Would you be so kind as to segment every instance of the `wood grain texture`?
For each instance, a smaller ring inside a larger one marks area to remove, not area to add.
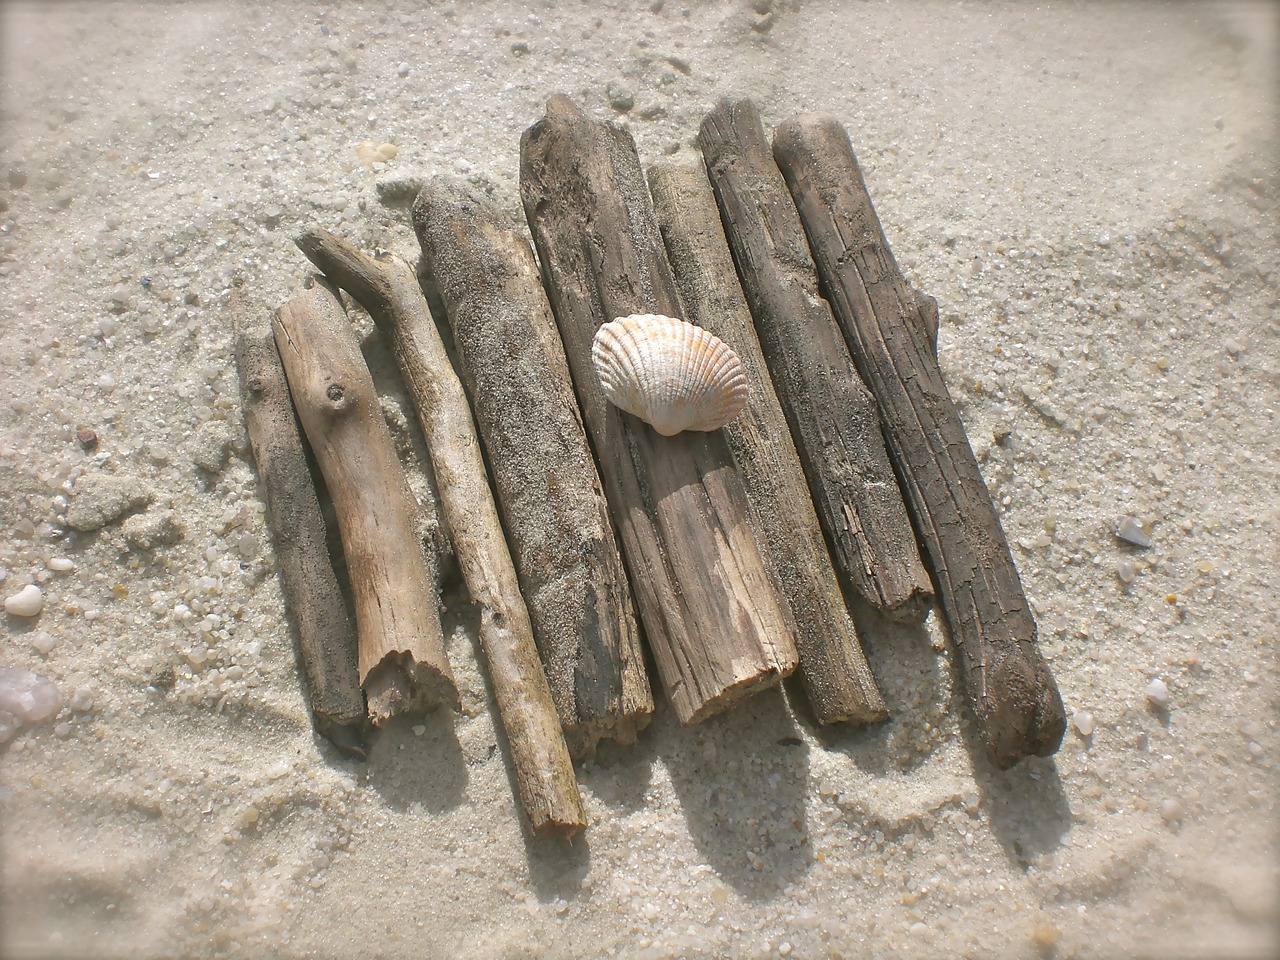
[[[682,723],[694,722],[720,712],[759,689],[775,684],[797,666],[790,612],[754,538],[743,488],[723,434],[687,432],[667,438],[606,402],[591,361],[591,342],[600,324],[635,312],[682,316],[683,310],[663,249],[634,142],[626,132],[592,120],[562,95],[549,99],[545,116],[525,132],[521,142],[521,194],[582,411],[620,536],[645,631],[668,698]]]
[[[429,274],[443,301],[452,331],[460,375],[468,390],[538,647],[571,753],[578,758],[592,755],[603,736],[630,744],[651,719],[654,705],[644,664],[633,600],[613,531],[603,490],[581,421],[564,352],[530,244],[487,198],[460,181],[436,176],[424,187],[412,209],[413,221]]]
[[[845,602],[784,414],[777,400],[728,247],[714,196],[702,166],[662,162],[648,166],[648,180],[660,229],[689,320],[707,329],[732,346],[739,356],[751,390],[747,410],[723,429],[748,492],[753,520],[795,617],[801,679],[818,723],[883,721],[888,715]]]
[[[932,590],[882,436],[874,399],[860,378],[835,319],[819,293],[817,277],[796,208],[774,162],[758,112],[750,100],[723,101],[704,119],[698,139],[768,367],[805,469],[809,487],[839,568],[851,586],[876,608],[897,620],[918,622],[927,612]]]
[[[267,323],[252,324],[241,318],[236,295],[234,348],[247,433],[266,510],[266,519],[275,550],[285,606],[296,630],[298,652],[315,729],[345,752],[363,759],[366,754],[359,735],[367,716],[358,674],[356,629],[343,597],[327,546],[327,532],[307,458],[306,450],[272,331]]]
[[[429,710],[442,702],[457,707],[458,695],[446,656],[440,619],[437,570],[414,534],[417,506],[382,415],[372,380],[336,290],[320,279],[312,288],[279,308],[272,327],[293,400],[334,505],[352,590],[359,643],[359,671],[372,721],[380,724],[399,712]]]
[[[418,413],[437,482],[443,518],[448,527],[463,580],[480,613],[479,638],[506,737],[519,796],[533,835],[572,837],[585,826],[585,815],[562,730],[534,641],[531,624],[488,481],[477,433],[465,393],[450,361],[413,268],[401,258],[390,254],[374,258],[327,231],[315,229],[304,232],[296,241],[308,259],[361,303],[390,341]]]
[[[909,286],[894,260],[845,130],[830,116],[808,115],[788,120],[775,131],[774,153],[800,212],[820,272],[858,368],[877,399],[890,447],[958,654],[967,695],[974,708],[986,750],[993,763],[1005,769],[1027,755],[1050,755],[1058,749],[1065,731],[1065,713],[1056,684],[1036,642],[1037,631],[1001,526],[936,359],[937,303]]]

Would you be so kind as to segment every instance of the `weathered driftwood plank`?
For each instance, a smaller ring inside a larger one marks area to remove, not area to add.
[[[698,139],[768,367],[805,469],[810,491],[842,572],[852,587],[875,607],[897,620],[917,621],[925,616],[932,591],[881,433],[874,399],[859,377],[840,330],[826,302],[819,296],[817,278],[795,206],[772,158],[758,112],[750,100],[722,101],[703,121]]]
[[[698,166],[662,162],[648,167],[648,180],[660,229],[687,313],[685,319],[705,327],[735,348],[750,385],[748,408],[724,429],[747,489],[754,522],[795,616],[801,678],[818,722],[880,722],[888,714],[862,650],[827,549],[796,449],[774,390],[726,242],[714,196],[704,171]]]
[[[357,635],[338,582],[326,544],[326,529],[284,372],[271,329],[266,323],[252,324],[243,315],[238,288],[233,294],[234,347],[247,432],[266,507],[266,517],[276,552],[284,600],[297,632],[298,651],[315,729],[344,752],[363,759],[366,753],[359,734],[367,716],[357,668]]]
[[[667,438],[606,402],[591,361],[591,343],[598,326],[617,317],[642,312],[681,316],[680,300],[664,254],[633,140],[624,131],[593,121],[562,95],[549,99],[545,117],[526,130],[521,140],[521,192],[585,421],[592,439],[648,640],[668,696],[679,719],[686,724],[713,715],[790,673],[797,663],[789,611],[752,535],[744,491],[723,434],[686,432]]]
[[[332,280],[358,300],[389,338],[418,412],[437,482],[444,519],[450,531],[456,559],[471,598],[480,609],[479,637],[507,739],[520,798],[534,835],[572,836],[585,826],[585,815],[561,727],[533,638],[530,621],[489,486],[474,422],[462,387],[448,357],[413,268],[394,254],[373,258],[325,230],[312,229],[296,240],[305,255]]]
[[[399,712],[430,709],[444,702],[456,707],[458,696],[443,644],[436,569],[414,534],[417,507],[380,410],[373,382],[336,291],[319,278],[311,289],[279,308],[272,328],[293,399],[336,511],[353,596],[359,641],[359,670],[371,717],[378,725]]]
[[[630,744],[651,719],[654,705],[645,669],[635,611],[598,474],[579,415],[564,351],[529,242],[489,200],[460,181],[436,176],[424,187],[412,209],[413,222],[430,276],[443,301],[452,331],[459,371],[468,390],[538,646],[571,753],[579,758],[591,755],[602,736]]]
[[[775,132],[774,151],[802,217],[818,267],[861,374],[877,399],[889,444],[958,654],[968,695],[976,713],[987,753],[997,766],[1008,767],[1027,755],[1049,755],[1057,750],[1065,730],[1065,715],[1058,689],[1036,643],[1036,627],[999,522],[957,412],[944,383],[936,356],[937,302],[915,291],[905,280],[892,255],[844,128],[830,116],[809,115],[788,120]]]

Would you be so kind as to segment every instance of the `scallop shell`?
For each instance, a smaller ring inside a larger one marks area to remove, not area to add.
[[[606,397],[616,406],[643,419],[663,436],[672,436],[685,430],[714,431],[735,418],[747,403],[748,385],[736,351],[708,331],[688,322],[660,315],[632,315],[601,325],[593,341],[592,358]]]

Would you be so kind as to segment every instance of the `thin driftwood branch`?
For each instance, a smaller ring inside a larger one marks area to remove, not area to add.
[[[247,432],[266,507],[266,518],[275,547],[285,603],[297,631],[298,650],[315,729],[346,753],[363,759],[366,752],[359,735],[367,717],[357,669],[357,634],[345,604],[326,544],[326,529],[306,456],[305,447],[271,329],[266,323],[252,324],[245,319],[238,285],[233,292],[233,324],[235,328],[235,352]]]
[[[687,724],[713,715],[790,673],[797,663],[789,611],[752,535],[745,493],[722,433],[687,432],[668,438],[607,402],[590,358],[596,328],[617,317],[643,312],[681,317],[682,308],[662,246],[634,143],[626,132],[591,120],[565,96],[549,99],[545,117],[526,130],[521,140],[521,192],[585,422],[592,439],[648,640],[668,696],[680,721]]]
[[[827,303],[819,296],[817,278],[796,209],[772,157],[758,112],[750,100],[722,101],[703,122],[698,139],[772,379],[798,449],[818,513],[841,569],[854,589],[877,608],[895,619],[918,622],[926,614],[932,591],[882,437],[874,399],[861,380]]]
[[[1036,642],[1037,631],[1002,529],[957,412],[944,383],[936,355],[937,303],[909,286],[893,258],[845,130],[831,116],[809,115],[788,120],[775,133],[774,152],[803,220],[814,256],[859,371],[876,397],[890,447],[958,654],[966,687],[988,755],[998,767],[1009,767],[1027,755],[1050,755],[1058,749],[1065,730],[1065,714],[1057,687]]]
[[[458,696],[443,644],[436,569],[413,532],[418,509],[379,406],[373,383],[337,292],[320,278],[312,288],[278,309],[273,330],[294,403],[335,507],[354,601],[359,640],[359,669],[372,720],[380,724],[399,712],[431,709],[443,702],[456,707]]]
[[[413,207],[413,222],[431,278],[443,300],[453,335],[459,370],[470,396],[534,632],[571,753],[580,758],[592,754],[602,736],[630,744],[651,719],[654,705],[645,671],[634,607],[599,479],[578,412],[564,352],[529,243],[491,202],[459,180],[436,176],[423,189]]]
[[[394,254],[373,258],[325,230],[315,229],[303,233],[296,242],[305,255],[339,286],[360,302],[391,342],[419,415],[438,486],[443,517],[452,535],[454,550],[464,581],[481,614],[479,635],[514,767],[517,789],[533,833],[572,836],[585,826],[585,815],[559,720],[533,638],[530,621],[488,482],[476,430],[463,388],[449,360],[413,267]]]
[[[819,723],[882,721],[889,715],[862,650],[827,549],[796,449],[770,379],[726,242],[717,206],[705,173],[700,167],[665,162],[648,167],[648,178],[656,215],[689,319],[735,346],[750,385],[750,401],[745,412],[724,429],[746,486],[754,520],[796,619],[801,680]]]

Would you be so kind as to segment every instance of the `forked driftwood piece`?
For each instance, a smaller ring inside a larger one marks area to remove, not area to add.
[[[470,596],[481,612],[479,635],[513,764],[519,796],[534,835],[573,836],[585,826],[585,815],[558,716],[535,646],[529,618],[494,503],[466,396],[448,357],[413,267],[394,254],[373,258],[325,230],[312,229],[298,237],[298,246],[318,268],[361,303],[389,339],[417,409],[436,477],[444,519],[453,539],[454,552]]]
[[[529,243],[493,204],[464,183],[443,176],[431,179],[413,206],[413,222],[430,275],[443,300],[452,332],[460,374],[468,389],[533,629],[571,754],[579,758],[591,755],[602,736],[630,744],[651,719],[654,705],[644,665],[634,607],[598,475],[580,419],[564,352]]]
[[[721,102],[703,122],[698,139],[772,379],[801,458],[817,510],[841,569],[854,589],[878,609],[897,620],[920,621],[933,594],[881,433],[874,399],[858,375],[838,325],[818,291],[817,278],[797,211],[770,153],[758,111],[749,100]]]
[[[446,656],[439,612],[437,570],[414,533],[418,509],[382,414],[372,380],[336,290],[318,277],[312,288],[284,305],[276,313],[273,331],[293,400],[335,508],[354,601],[359,641],[359,670],[372,721],[378,725],[400,712],[429,710],[443,702],[456,708],[459,698]]]
[[[845,130],[831,116],[809,115],[785,121],[775,132],[774,152],[802,217],[817,265],[862,377],[876,396],[890,447],[958,654],[966,686],[988,755],[995,765],[1005,769],[1027,755],[1050,755],[1059,748],[1065,729],[1065,714],[1056,683],[1036,644],[1036,627],[999,522],[957,412],[947,390],[936,358],[937,302],[909,286],[893,258]]]
[[[553,96],[547,104],[545,117],[526,130],[521,141],[521,192],[586,425],[592,438],[648,640],[667,694],[680,722],[689,723],[714,715],[790,673],[797,663],[789,611],[752,535],[745,493],[723,434],[690,432],[667,438],[607,402],[592,364],[591,345],[598,326],[615,318],[640,312],[681,316],[681,304],[665,256],[631,135],[590,119],[564,96]]]
[[[272,332],[268,324],[251,324],[244,316],[238,283],[233,292],[232,312],[236,360],[247,432],[266,507],[266,519],[276,551],[284,600],[297,631],[298,650],[315,729],[344,752],[364,760],[365,752],[360,733],[367,716],[357,670],[357,635],[339,586],[326,543],[326,529],[306,456],[305,448]]]
[[[750,399],[746,410],[724,429],[747,490],[755,524],[795,616],[801,679],[819,723],[883,721],[888,712],[864,655],[827,550],[796,449],[772,385],[726,241],[716,203],[704,171],[698,167],[664,162],[648,167],[648,179],[658,222],[689,320],[711,331],[737,350],[749,383]]]

